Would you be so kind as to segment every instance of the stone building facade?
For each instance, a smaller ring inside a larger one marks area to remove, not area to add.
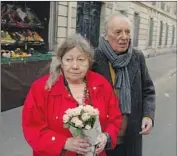
[[[166,52],[175,51],[177,43],[176,37],[177,31],[177,2],[147,2],[123,2],[116,1],[112,2],[101,2],[100,20],[99,33],[102,33],[103,29],[103,24],[106,18],[110,15],[114,13],[120,13],[124,14],[129,17],[133,25],[132,38],[134,47],[136,47],[144,52],[145,55],[154,55]],[[77,18],[77,10],[78,2],[68,2],[56,2],[57,8],[57,27],[56,32],[57,30],[56,41],[59,46],[63,40],[68,36],[76,32]]]

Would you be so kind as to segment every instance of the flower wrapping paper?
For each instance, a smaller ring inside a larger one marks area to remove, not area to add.
[[[90,130],[81,129],[81,131],[80,136],[77,136],[75,132],[78,130],[74,127],[70,126],[69,131],[70,129],[71,134],[75,137],[79,137],[88,139],[88,140],[91,145],[91,152],[89,152],[84,156],[96,156],[96,145],[97,145],[99,141],[99,137],[100,137],[102,132],[99,119],[97,115],[97,117],[94,124],[93,128],[89,129]]]

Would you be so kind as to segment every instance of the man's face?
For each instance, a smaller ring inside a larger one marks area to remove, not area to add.
[[[124,52],[128,49],[130,38],[130,26],[128,22],[126,20],[119,17],[115,17],[109,21],[111,23],[108,23],[108,28],[107,33],[105,37],[106,40],[108,41],[112,48],[116,53],[120,53]]]

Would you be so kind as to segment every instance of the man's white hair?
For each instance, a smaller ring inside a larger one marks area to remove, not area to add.
[[[133,26],[131,21],[128,17],[128,16],[125,15],[120,13],[113,13],[115,14],[111,14],[104,22],[104,26],[103,35],[106,35],[108,31],[109,27],[109,25],[112,19],[116,17],[120,17],[119,18],[124,20],[127,21],[130,26],[130,27],[132,31]]]

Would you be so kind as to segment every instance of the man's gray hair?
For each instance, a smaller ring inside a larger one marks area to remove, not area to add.
[[[52,58],[52,60],[50,66],[50,74],[49,79],[48,79],[46,84],[45,89],[50,90],[57,80],[61,72],[61,62],[62,58],[67,52],[76,47],[79,51],[87,54],[88,56],[90,68],[94,60],[94,51],[88,40],[79,34],[75,34],[69,37],[64,41],[56,52],[56,56]]]
[[[115,13],[113,14],[112,14],[109,16],[108,17],[104,22],[104,26],[103,35],[106,35],[108,31],[110,22],[113,18],[118,17],[127,21],[129,24],[132,30],[132,26],[133,26],[131,21],[128,17],[128,16],[121,13]]]

